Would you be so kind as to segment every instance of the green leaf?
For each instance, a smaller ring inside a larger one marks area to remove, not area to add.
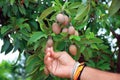
[[[109,15],[111,16],[115,14],[120,8],[120,1],[118,0],[112,0],[112,3],[109,9]]]
[[[2,7],[3,15],[6,16],[8,10],[9,10],[7,5],[4,5],[3,9]]]
[[[87,47],[82,54],[84,55],[85,60],[88,60],[93,57],[92,49],[88,47]]]
[[[44,19],[45,18],[54,11],[54,8],[52,7],[50,7],[48,8],[42,12],[41,16],[40,14],[40,19]]]
[[[95,44],[91,44],[91,48],[94,49],[99,50],[97,46]]]
[[[89,40],[91,41],[89,42],[94,43],[103,43],[103,40],[98,38],[94,38]]]
[[[12,7],[12,10],[15,15],[17,15],[18,11],[18,9],[17,5],[14,4]]]
[[[103,44],[99,44],[96,46],[100,49],[104,50],[110,47],[106,46],[108,45]]]
[[[37,67],[40,63],[40,61],[39,57],[35,54],[30,56],[29,56],[26,63],[26,71],[30,74],[31,74],[35,71]]]
[[[15,1],[16,0],[10,0],[10,4],[13,5]]]
[[[47,35],[45,33],[41,32],[34,32],[31,37],[28,41],[28,45],[33,43],[34,42],[35,42],[40,39],[44,37],[45,38],[47,38]]]
[[[25,23],[24,23],[23,25],[30,33],[31,29],[30,27],[29,24]]]
[[[60,51],[64,50],[66,43],[65,45],[65,41],[61,41],[57,43],[59,44],[56,44],[60,46],[57,46],[57,50],[61,50]]]
[[[95,38],[95,34],[92,32],[88,32],[90,33],[86,35],[86,38],[89,39]]]
[[[11,26],[3,26],[1,29],[1,34],[5,34],[7,32],[11,29]]]
[[[62,5],[63,6],[60,1],[61,0],[55,0],[55,3],[58,8],[59,6],[59,9],[62,9]]]
[[[21,30],[25,29],[30,32],[31,30],[30,26],[28,25],[30,24],[25,23],[23,24],[22,22],[20,25],[19,23],[20,30]]]
[[[80,37],[78,36],[72,35],[68,38],[70,39],[73,40],[71,39],[78,41],[80,41]]]
[[[25,22],[25,21],[29,19],[21,18],[19,19],[17,19],[17,23],[19,27],[19,24],[21,24]],[[14,19],[13,18],[13,20],[14,20]]]
[[[80,52],[83,53],[86,47],[87,46],[82,45],[80,48]]]
[[[39,18],[37,18],[40,26],[40,28],[43,32],[47,33],[48,32],[48,28],[43,21],[44,20],[42,20]]]
[[[79,2],[73,2],[75,3],[71,3],[68,7],[68,9],[73,9],[77,8],[82,4]]]
[[[38,26],[39,28],[38,23],[39,22],[33,21],[35,20],[30,20],[29,23],[30,26],[33,27],[34,27],[34,29],[38,30]]]
[[[24,3],[27,8],[29,5],[29,0],[24,0]]]
[[[26,11],[23,5],[22,6],[18,6],[20,13],[24,15],[26,14]]]
[[[52,3],[54,6],[53,7],[55,11],[59,12],[63,11],[63,6],[59,0],[54,0],[56,1],[52,1]]]
[[[74,19],[80,21],[86,16],[87,16],[90,9],[90,6],[89,5],[85,6],[84,4],[81,4]]]
[[[88,60],[87,64],[86,62],[87,66],[94,67],[95,69],[95,65],[96,66],[94,61],[90,60]]]
[[[11,42],[8,48],[5,52],[5,54],[8,54],[11,50],[12,52],[13,47],[12,43]]]
[[[8,49],[10,45],[10,41],[5,39],[4,42],[4,44],[2,46],[1,53],[2,53]]]
[[[110,64],[105,62],[104,60],[101,60],[97,62],[96,67],[102,70],[110,70]]]

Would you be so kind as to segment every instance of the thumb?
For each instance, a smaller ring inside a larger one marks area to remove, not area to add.
[[[44,72],[47,76],[49,73],[49,71],[45,65],[44,70]]]
[[[53,47],[51,47],[50,51],[53,58],[58,58],[62,55],[61,54],[60,52],[54,52]]]

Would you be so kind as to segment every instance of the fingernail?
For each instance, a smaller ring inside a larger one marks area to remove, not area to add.
[[[49,62],[51,59],[49,56],[48,58]]]
[[[47,51],[50,51],[50,48],[48,46]]]

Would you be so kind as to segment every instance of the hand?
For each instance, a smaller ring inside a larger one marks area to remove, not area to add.
[[[51,48],[47,48],[45,52],[46,53],[44,58],[45,68],[45,72],[46,74],[51,73],[56,76],[64,78],[70,78],[71,76],[73,67],[75,63],[75,59],[74,61],[71,56],[66,52],[65,51],[61,52],[54,52],[52,46]]]

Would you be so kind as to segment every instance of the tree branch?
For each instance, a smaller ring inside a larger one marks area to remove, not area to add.
[[[117,67],[117,72],[120,73],[120,35],[115,33],[115,32],[111,27],[110,29],[113,35],[117,40],[117,44],[119,48],[118,54]]]

